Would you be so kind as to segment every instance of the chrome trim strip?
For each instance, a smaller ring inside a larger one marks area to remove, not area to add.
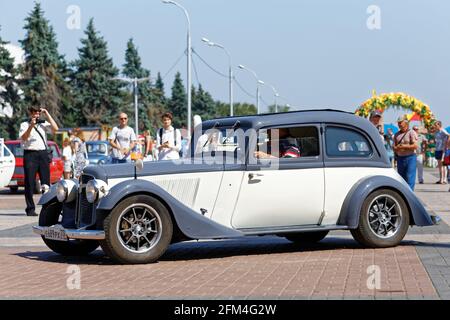
[[[242,228],[237,230],[242,232],[246,235],[253,235],[274,234],[284,234],[302,232],[328,231],[337,230],[349,230],[348,226],[338,225],[316,226],[318,225],[309,225],[307,226],[297,226],[279,227],[257,228]]]
[[[64,229],[64,230],[66,234],[69,239],[75,239],[96,240],[103,240],[105,239],[105,235],[104,231],[100,230],[89,230],[69,229]],[[42,236],[46,227],[37,226],[33,226],[33,232],[37,234]]]

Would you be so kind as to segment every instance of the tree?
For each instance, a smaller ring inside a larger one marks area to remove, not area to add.
[[[169,109],[173,114],[173,122],[174,126],[180,128],[186,125],[187,121],[187,95],[182,81],[180,72],[176,72],[175,79],[173,83],[172,89],[172,93],[171,98],[169,102]]]
[[[216,104],[212,97],[210,93],[204,90],[200,83],[197,92],[193,87],[192,94],[192,115],[200,115],[203,120],[207,120],[212,119],[216,116]]]
[[[138,97],[139,105],[138,103],[139,127],[139,131],[141,132],[146,129],[150,129],[152,125],[149,116],[151,107],[154,100],[151,88],[151,80],[138,83]],[[129,78],[145,78],[150,77],[150,71],[142,67],[141,59],[132,38],[128,40],[125,56],[125,63],[123,66],[123,74]],[[128,105],[132,105],[133,115],[134,113],[134,93],[127,96],[126,103]]]
[[[257,109],[255,105],[254,104],[244,103],[234,103],[234,116],[254,115],[257,113]],[[217,117],[224,117],[229,116],[230,111],[228,110],[230,109],[229,104],[223,102],[217,101],[216,103]]]
[[[119,71],[114,65],[112,59],[108,55],[107,43],[99,34],[95,29],[93,20],[91,18],[85,31],[86,38],[81,39],[82,47],[78,49],[79,58],[72,63],[73,71],[71,74],[71,82],[73,89],[75,105],[82,112],[83,120],[79,125],[91,125],[112,124],[116,119],[120,111],[123,104],[124,94],[122,90],[123,84],[119,81],[112,79],[118,75]]]
[[[286,112],[290,111],[290,107],[288,106],[282,105],[280,106],[279,104],[278,108],[278,112]],[[275,105],[270,105],[268,108],[268,113],[275,113]]]
[[[59,54],[57,49],[58,45],[55,34],[47,19],[44,18],[44,13],[39,3],[36,3],[33,10],[25,20],[26,22],[24,28],[26,32],[25,38],[20,41],[25,53],[25,63],[21,69],[21,82],[24,92],[25,99],[23,103],[27,106],[33,105],[45,107],[60,124],[63,119],[70,118],[71,114],[69,89],[65,81],[65,77],[67,73],[66,63],[63,56]]]
[[[14,65],[14,59],[10,55],[9,51],[3,46],[7,44],[0,36],[0,116],[2,117],[0,129],[0,137],[8,139],[17,139],[18,131],[18,125],[22,120],[23,115],[20,111],[20,90],[17,81],[17,70]]]

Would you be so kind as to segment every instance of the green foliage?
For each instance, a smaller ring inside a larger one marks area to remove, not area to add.
[[[180,72],[176,72],[175,79],[173,83],[172,89],[172,93],[171,98],[169,102],[169,111],[173,113],[173,125],[178,128],[186,126],[187,112],[187,95],[182,81]]]
[[[255,105],[254,104],[244,103],[235,103],[233,104],[234,110],[234,115],[237,116],[254,115],[257,113],[257,109]],[[216,109],[217,111],[216,116],[219,117],[225,117],[229,116],[230,112],[230,104],[218,101],[216,103]]]
[[[8,50],[3,46],[7,44],[0,36],[0,87],[3,87],[0,91],[0,107],[3,108],[10,105],[13,109],[13,115],[11,119],[6,117],[0,118],[0,137],[7,139],[16,139],[18,134],[18,127],[17,123],[21,121],[22,116],[20,112],[20,106],[19,108],[20,99],[18,91],[18,86],[15,80],[17,75],[17,71],[14,65],[14,59],[10,55]]]
[[[21,83],[25,96],[24,100],[25,108],[31,105],[45,107],[57,122],[61,123],[62,119],[66,118],[69,107],[70,100],[68,87],[64,79],[67,72],[66,64],[63,56],[59,54],[57,49],[58,45],[55,34],[47,19],[44,18],[44,14],[39,3],[36,3],[33,10],[25,20],[25,27],[26,35],[24,39],[20,41],[25,53],[25,63],[21,69],[22,78]]]
[[[192,94],[192,115],[201,115],[202,120],[206,120],[213,119],[216,115],[216,104],[213,99],[210,93],[204,90],[200,83],[197,91],[193,87]]]
[[[122,90],[123,84],[119,81],[112,79],[117,76],[119,71],[114,65],[112,60],[108,55],[107,43],[99,34],[95,29],[93,19],[91,19],[85,31],[86,38],[81,39],[82,47],[78,49],[79,55],[79,59],[73,62],[73,71],[71,74],[71,80],[74,96],[75,107],[82,112],[82,117],[80,125],[92,125],[111,124],[116,121],[118,114],[123,106],[124,94]]]
[[[286,112],[290,111],[290,107],[288,106],[282,105],[278,105],[278,112]],[[268,108],[268,113],[275,113],[275,105],[270,105]]]

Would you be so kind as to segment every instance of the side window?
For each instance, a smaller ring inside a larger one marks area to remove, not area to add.
[[[257,152],[257,158],[261,159],[266,158],[278,158],[282,159],[297,158],[304,158],[317,157],[320,155],[319,136],[317,127],[313,126],[303,126],[299,127],[285,127],[265,129],[260,129],[258,133]]]
[[[326,152],[329,157],[357,157],[366,158],[372,156],[372,149],[368,140],[360,133],[356,131],[347,128],[337,127],[327,127],[325,135]]]

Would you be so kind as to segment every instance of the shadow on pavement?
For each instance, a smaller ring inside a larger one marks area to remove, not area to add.
[[[231,257],[246,256],[271,255],[285,253],[321,251],[327,251],[343,249],[367,250],[350,238],[338,238],[331,236],[316,244],[301,244],[293,243],[283,238],[275,237],[261,237],[230,240],[194,241],[179,243],[171,245],[159,261],[186,261],[215,259]],[[16,253],[12,254],[30,260],[67,264],[88,265],[113,265],[117,264],[103,253],[103,251],[98,250],[88,256],[74,257],[64,257],[49,250],[47,251],[31,251]],[[413,241],[404,241],[401,246],[406,246],[415,245]]]

